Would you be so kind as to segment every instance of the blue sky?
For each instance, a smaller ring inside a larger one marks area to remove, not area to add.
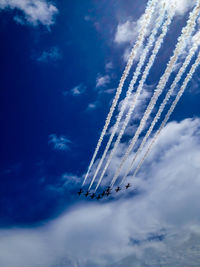
[[[147,1],[139,0],[113,1],[79,0],[73,1],[55,0],[50,2],[46,0],[0,0],[0,56],[1,60],[0,67],[1,76],[0,83],[0,119],[1,123],[0,140],[1,144],[0,165],[0,249],[0,265],[11,267],[40,266],[33,262],[35,257],[47,267],[78,266],[111,266],[115,263],[119,266],[135,266],[130,263],[145,265],[145,256],[151,263],[150,250],[156,260],[170,252],[171,260],[179,257],[173,253],[173,245],[181,253],[186,247],[199,246],[200,235],[198,194],[200,187],[200,145],[199,141],[200,129],[200,116],[199,69],[198,69],[153,150],[135,181],[137,192],[132,191],[128,194],[121,193],[120,197],[98,203],[76,198],[76,193],[82,182],[104,123],[126,62],[128,53],[137,37],[140,18],[144,11]],[[107,180],[111,178],[121,158],[160,77],[164,70],[195,1],[177,0],[175,17],[148,78],[132,120],[107,173]],[[187,48],[179,59],[180,65],[188,52]],[[120,107],[115,111],[112,126]],[[120,104],[125,94],[125,89],[120,100]],[[193,262],[200,262],[198,256]],[[180,266],[178,260],[173,266]],[[131,76],[125,84],[126,89]],[[175,77],[175,71],[169,81]],[[189,261],[188,254],[184,261]],[[21,254],[27,255],[22,259]]]

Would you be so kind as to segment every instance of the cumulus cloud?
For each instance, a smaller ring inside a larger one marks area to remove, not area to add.
[[[151,264],[155,266],[165,265],[174,266],[198,266],[200,262],[200,216],[199,212],[200,168],[200,119],[186,119],[180,122],[171,122],[166,126],[139,176],[131,184],[138,190],[129,193],[129,197],[125,198],[127,191],[123,191],[120,198],[107,202],[82,202],[78,205],[73,206],[66,214],[55,220],[35,229],[22,229],[0,230],[0,265],[11,267],[35,267],[39,266],[52,267],[79,266],[83,267],[96,266],[124,266],[131,267]],[[120,159],[120,154],[126,145],[121,143],[121,149],[112,164],[113,172]],[[68,173],[62,177],[68,179]],[[111,171],[109,179],[113,176]]]
[[[25,21],[35,26],[39,24],[42,24],[46,26],[51,26],[55,21],[55,16],[58,12],[58,10],[55,5],[45,0],[0,0],[0,9],[14,9],[18,10],[22,12],[23,16],[20,14],[15,17],[15,20],[20,23],[24,23]]]
[[[58,48],[57,47],[53,47],[48,50],[46,51],[43,51],[41,55],[37,58],[37,61],[43,62],[56,61],[61,59],[62,57],[60,52]]]
[[[69,149],[69,145],[71,142],[69,139],[64,136],[58,136],[55,134],[51,134],[50,136],[49,134],[49,139],[48,144],[50,144],[54,150],[60,150],[64,151]]]
[[[135,39],[137,35],[138,31],[140,27],[140,20],[136,21],[137,22],[128,20],[124,23],[118,25],[117,28],[115,36],[114,41],[119,44],[129,42],[133,42]]]

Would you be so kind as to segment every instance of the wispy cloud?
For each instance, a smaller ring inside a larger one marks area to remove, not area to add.
[[[114,90],[113,88],[106,88],[109,83],[110,83],[111,79],[109,75],[101,75],[99,73],[96,79],[96,85],[95,90],[97,94],[96,100],[91,103],[90,102],[87,108],[87,111],[93,110],[98,107],[101,106],[101,97],[105,94],[112,94]]]
[[[62,56],[58,48],[57,47],[53,47],[48,50],[46,51],[43,51],[41,55],[37,58],[37,61],[42,62],[56,61],[61,59],[62,57]]]
[[[78,96],[82,95],[85,91],[86,90],[86,86],[84,84],[80,84],[76,86],[75,87],[68,91],[64,91],[63,94],[65,96],[69,94],[73,95],[74,96]]]
[[[50,136],[49,134],[49,139],[48,144],[51,145],[54,150],[59,150],[63,151],[68,150],[70,149],[69,145],[71,144],[71,141],[67,138],[64,136],[58,136],[55,134],[51,134]]]
[[[99,87],[104,87],[108,84],[110,83],[110,79],[109,75],[107,75],[103,76],[99,75],[96,80],[96,85],[97,89]]]
[[[98,108],[96,107],[100,104],[98,103],[100,102],[96,101],[95,102],[88,104],[87,111],[90,111],[96,109],[94,108]]]
[[[18,10],[22,12],[22,14],[18,14],[15,16],[15,20],[19,23],[23,23],[22,24],[26,22],[34,26],[39,25],[37,24],[42,24],[49,27],[50,26],[55,23],[55,16],[58,12],[58,10],[55,5],[45,0],[1,0],[0,3],[0,9],[14,9]]]
[[[111,61],[107,63],[105,67],[106,71],[109,71],[113,69],[113,63]]]

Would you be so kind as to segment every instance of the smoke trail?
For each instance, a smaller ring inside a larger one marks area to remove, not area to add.
[[[144,20],[142,24],[138,38],[134,46],[131,51],[128,62],[123,73],[118,86],[116,94],[113,100],[112,105],[106,119],[105,124],[102,131],[99,139],[94,153],[88,168],[88,170],[85,176],[82,186],[84,185],[88,177],[90,171],[96,158],[98,152],[111,120],[112,116],[121,94],[124,83],[129,73],[133,63],[133,61],[135,57],[137,49],[139,49],[143,43],[147,32],[148,26],[152,17],[153,13],[155,9],[155,6],[158,1],[159,0],[149,0],[144,15]]]
[[[185,60],[176,77],[172,84],[163,101],[153,121],[152,122],[150,127],[145,136],[133,159],[129,168],[128,169],[121,182],[120,185],[123,184],[124,181],[132,169],[136,159],[143,148],[148,138],[152,132],[154,128],[155,125],[160,118],[161,115],[165,107],[175,88],[182,77],[186,69],[190,63],[199,45],[195,44],[194,45],[190,50],[188,55]]]
[[[109,165],[116,150],[124,133],[132,114],[137,102],[137,100],[142,90],[147,77],[158,53],[161,46],[163,42],[165,36],[168,30],[168,26],[169,26],[172,20],[174,14],[173,10],[172,13],[168,13],[168,17],[162,28],[162,32],[156,42],[150,58],[146,66],[141,79],[139,83],[139,85],[135,94],[132,102],[128,112],[126,115],[126,118],[124,122],[121,130],[119,134],[112,150],[110,154],[106,164],[101,175],[95,190],[98,188]]]
[[[159,17],[158,18],[154,29],[152,33],[149,38],[148,42],[141,56],[138,64],[128,88],[125,99],[124,100],[119,114],[117,117],[117,119],[112,131],[112,133],[109,139],[103,154],[95,172],[94,176],[90,184],[89,189],[90,190],[97,175],[101,167],[104,160],[109,149],[113,139],[116,133],[121,119],[124,113],[129,100],[135,84],[141,72],[141,70],[144,64],[148,54],[154,42],[159,29],[161,26],[163,22],[165,15],[165,11],[164,7],[163,7]]]
[[[186,40],[189,35],[191,35],[194,30],[196,24],[196,20],[198,16],[200,8],[200,0],[198,0],[196,5],[192,12],[191,12],[186,26],[183,28],[181,36],[178,39],[178,41],[174,51],[173,55],[167,65],[167,67],[157,86],[148,106],[146,110],[138,128],[120,164],[111,182],[111,186],[112,188],[119,175],[124,163],[127,159],[144,127],[146,122],[150,115],[156,103],[158,98],[162,92],[173,70],[175,64],[178,58],[178,57],[183,50],[185,46],[185,38]]]
[[[190,71],[187,75],[180,90],[177,95],[171,106],[162,123],[160,127],[157,131],[143,158],[142,158],[135,171],[133,175],[134,178],[140,169],[143,163],[150,152],[160,133],[165,126],[170,117],[174,110],[177,104],[184,92],[195,71],[198,66],[199,66],[200,62],[200,53],[199,53],[197,58]]]

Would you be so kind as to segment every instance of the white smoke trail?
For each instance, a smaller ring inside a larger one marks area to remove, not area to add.
[[[134,178],[140,169],[143,163],[150,152],[153,146],[162,130],[165,126],[170,117],[174,110],[177,104],[184,92],[196,69],[199,66],[200,62],[200,53],[199,53],[197,58],[191,69],[187,75],[180,90],[177,95],[170,108],[163,121],[161,125],[157,131],[146,152],[144,156],[141,160],[136,169],[133,175]]]
[[[100,161],[98,165],[92,180],[90,184],[89,189],[90,190],[95,180],[104,160],[109,149],[113,139],[117,131],[119,124],[127,106],[129,100],[135,84],[137,82],[138,78],[141,73],[141,70],[144,64],[148,54],[154,42],[159,29],[161,26],[165,17],[165,13],[164,4],[163,7],[159,17],[158,18],[154,29],[152,33],[149,38],[148,42],[141,56],[135,71],[132,79],[130,83],[124,100],[119,114],[117,117],[117,119],[105,149]]]
[[[120,185],[122,185],[125,180],[127,176],[133,168],[135,161],[139,154],[142,150],[148,138],[152,132],[154,128],[155,125],[160,118],[161,115],[166,105],[179,81],[180,81],[183,75],[191,61],[193,56],[194,56],[196,51],[198,47],[198,43],[195,43],[191,49],[190,49],[189,53],[184,62],[177,75],[172,84],[163,101],[158,111],[151,124],[151,125],[137,151],[135,154],[130,166],[128,169],[121,182]]]
[[[104,168],[101,175],[95,190],[96,191],[100,184],[108,167],[117,148],[124,133],[130,119],[133,111],[136,106],[137,100],[142,90],[151,68],[152,67],[161,46],[167,33],[168,29],[168,27],[171,23],[174,13],[172,8],[172,12],[168,13],[168,17],[162,28],[162,32],[158,38],[155,44],[155,46],[152,52],[152,54],[146,66],[141,79],[139,83],[139,85],[135,94],[132,102],[128,112],[126,115],[126,118],[121,129],[113,148],[111,152]]]
[[[136,55],[136,51],[141,47],[144,41],[145,37],[147,33],[148,27],[155,9],[155,6],[158,1],[159,0],[149,0],[144,15],[143,21],[138,38],[134,46],[131,51],[128,61],[119,83],[116,94],[113,100],[112,105],[106,119],[105,124],[102,131],[96,147],[93,156],[89,165],[88,170],[85,176],[82,186],[84,185],[88,177],[90,171],[96,158],[98,152],[111,120],[112,116],[117,104],[122,91],[123,86],[126,79],[129,73],[133,63],[133,61]]]
[[[189,18],[187,22],[187,25],[183,28],[181,36],[178,39],[178,41],[172,57],[171,57],[166,69],[157,86],[149,104],[146,110],[138,128],[120,164],[111,182],[111,186],[112,188],[119,175],[124,164],[133,148],[133,147],[138,139],[138,138],[144,127],[146,122],[150,115],[156,103],[158,98],[162,92],[173,70],[175,64],[179,56],[183,50],[185,46],[185,41],[189,35],[191,35],[195,28],[196,24],[196,20],[198,16],[200,9],[200,0],[198,0],[196,5],[194,9],[190,14]]]

